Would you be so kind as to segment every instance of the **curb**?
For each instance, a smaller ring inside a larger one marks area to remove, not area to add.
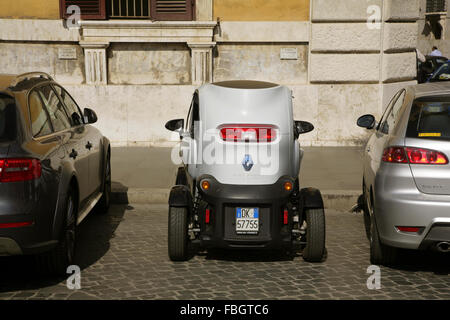
[[[132,203],[145,204],[167,204],[170,191],[170,189],[162,188],[131,188],[123,187],[121,188],[113,188],[111,196],[111,202],[115,204],[128,204]],[[329,209],[333,209],[341,211],[350,211],[353,205],[357,203],[358,196],[361,194],[361,190],[321,190],[325,208]]]

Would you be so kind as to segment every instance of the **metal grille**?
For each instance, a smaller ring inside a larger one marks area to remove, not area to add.
[[[66,18],[70,15],[66,12],[69,7],[74,5],[79,7],[81,12],[81,19],[105,19],[105,0],[60,0],[60,4],[61,16],[62,18]]]
[[[150,18],[150,0],[109,0],[108,12],[110,18]]]
[[[162,0],[158,1],[158,0],[156,2],[156,11],[159,13],[185,13],[187,10],[187,1],[185,0]]]
[[[446,4],[446,0],[427,0],[426,7],[426,13],[442,12],[446,12],[447,11]]]
[[[193,20],[195,17],[194,12],[195,0],[151,0],[151,14],[153,19],[158,20]]]

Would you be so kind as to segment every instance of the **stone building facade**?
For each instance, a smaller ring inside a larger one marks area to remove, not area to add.
[[[391,96],[399,87],[415,82],[416,72],[415,48],[417,47],[421,0],[193,0],[192,19],[188,20],[146,18],[146,19],[114,18],[81,20],[79,29],[68,29],[61,15],[65,9],[63,0],[16,0],[13,5],[0,4],[0,73],[19,73],[39,70],[49,73],[70,91],[82,107],[91,107],[97,111],[99,118],[97,125],[111,140],[114,145],[172,145],[178,138],[163,128],[168,119],[186,116],[194,89],[205,82],[239,79],[249,79],[271,81],[289,86],[293,91],[295,119],[312,121],[317,129],[301,137],[303,145],[325,146],[359,145],[366,139],[366,132],[355,125],[357,117],[368,112],[380,115]],[[98,0],[117,3],[123,0]]]
[[[420,0],[420,14],[418,22],[418,48],[424,55],[428,54],[432,51],[432,47],[435,46],[441,51],[444,56],[450,57],[450,17],[448,14],[448,0]]]

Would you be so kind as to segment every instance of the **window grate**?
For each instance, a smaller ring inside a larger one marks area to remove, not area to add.
[[[156,1],[156,9],[158,13],[185,13],[187,9],[187,4],[185,0],[184,1],[176,0],[165,0],[161,1]]]
[[[194,20],[194,9],[193,9],[195,2],[194,0],[151,0],[151,4],[152,16],[155,20]]]
[[[446,0],[427,0],[426,7],[426,13],[445,12],[447,11]]]
[[[106,17],[105,4],[105,0],[60,0],[60,4],[61,16],[63,18],[68,18],[71,14],[66,13],[69,7],[74,5],[79,7],[81,11],[81,19],[105,19]]]
[[[108,7],[109,18],[131,18],[135,19],[142,18],[150,18],[150,0],[109,0]]]
[[[161,21],[174,20],[179,20],[190,21],[195,19],[195,0],[60,0],[60,8],[61,18],[66,19],[73,14],[66,11],[70,6],[75,5],[79,7],[81,11],[81,19],[104,19],[108,18],[148,19],[152,19]]]

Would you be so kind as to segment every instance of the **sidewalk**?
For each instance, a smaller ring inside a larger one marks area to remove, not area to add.
[[[112,200],[117,203],[167,203],[169,192],[175,181],[177,166],[171,162],[171,148],[143,147],[120,147],[112,149],[111,165],[112,169],[113,191]],[[324,198],[326,208],[341,210],[348,210],[356,203],[357,197],[361,192],[362,170],[362,149],[358,147],[306,147],[300,173],[300,181],[301,187],[314,187],[320,189]]]

